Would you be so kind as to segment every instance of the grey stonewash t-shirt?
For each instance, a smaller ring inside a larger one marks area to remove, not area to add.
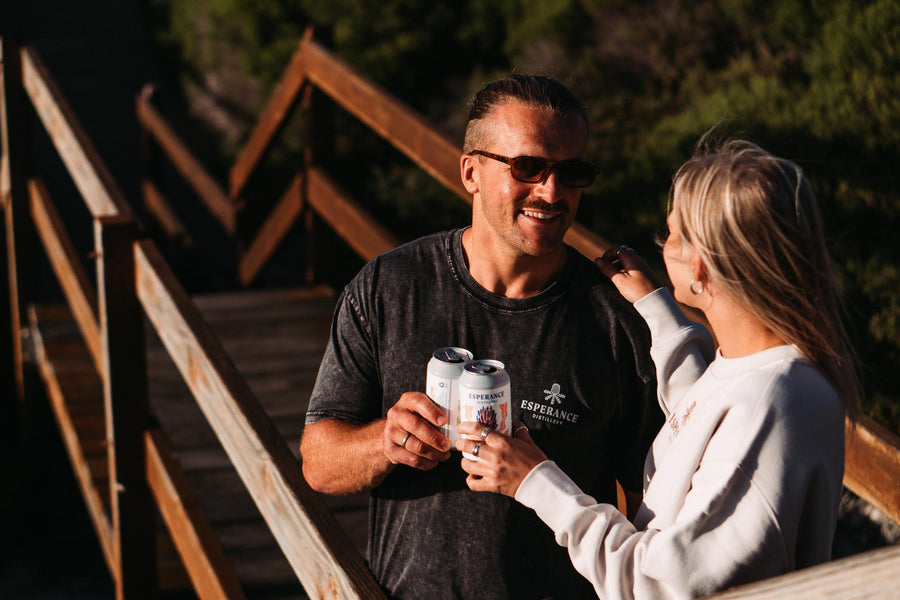
[[[330,417],[363,423],[383,417],[404,391],[425,391],[426,365],[434,350],[446,346],[467,347],[476,357],[502,360],[510,374],[513,418],[524,421],[537,445],[585,491],[599,500],[614,503],[616,477],[629,489],[639,491],[646,452],[663,421],[656,399],[655,369],[649,355],[649,333],[643,319],[590,262],[572,248],[561,278],[537,296],[511,300],[488,292],[471,278],[461,243],[463,229],[423,237],[373,259],[345,288],[336,307],[331,336],[305,418],[308,424]],[[371,492],[368,564],[387,593],[397,598],[431,600],[449,598],[494,599],[595,598],[591,585],[574,570],[565,549],[555,543],[552,531],[530,510],[503,495],[468,491],[460,464],[461,454],[454,450],[450,459],[428,473],[400,466]]]

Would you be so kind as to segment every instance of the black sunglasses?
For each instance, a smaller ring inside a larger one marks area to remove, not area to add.
[[[583,188],[590,186],[598,173],[597,167],[590,162],[579,160],[552,161],[541,157],[521,156],[511,158],[484,151],[477,150],[469,153],[471,155],[479,155],[502,162],[510,166],[511,175],[515,180],[526,183],[543,183],[553,171],[557,172],[560,183],[567,186]]]

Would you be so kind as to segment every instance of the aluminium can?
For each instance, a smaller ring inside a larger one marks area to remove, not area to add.
[[[459,381],[459,396],[461,421],[475,421],[504,435],[510,435],[512,417],[511,413],[510,378],[503,363],[497,360],[482,359],[466,362]],[[468,453],[462,454],[471,460],[479,460]]]
[[[427,365],[426,388],[426,394],[437,404],[441,407],[447,417],[446,425],[440,428],[441,433],[450,439],[452,449],[459,436],[456,429],[460,421],[458,383],[465,364],[473,359],[473,354],[464,348],[454,347],[445,347],[434,351],[432,356]]]

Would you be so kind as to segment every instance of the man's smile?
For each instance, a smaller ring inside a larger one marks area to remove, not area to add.
[[[568,207],[563,203],[557,203],[551,204],[531,201],[526,205],[521,207],[521,212],[524,216],[543,221],[551,220],[564,215],[568,213]]]
[[[553,213],[548,213],[531,209],[525,209],[522,213],[526,216],[532,217],[541,220],[548,220],[560,216],[561,213],[557,212]]]

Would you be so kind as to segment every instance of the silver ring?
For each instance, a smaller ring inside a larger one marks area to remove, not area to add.
[[[515,429],[513,433],[513,437],[515,437],[518,433],[520,431],[524,430],[528,430],[527,426],[525,425],[520,425]]]
[[[478,443],[476,443],[471,453],[473,457],[474,456],[477,457],[481,448],[482,444]]]
[[[486,438],[493,430],[491,427],[485,427],[482,431],[480,435],[482,441],[484,441]]]
[[[401,446],[405,448],[405,444],[406,444],[411,435],[411,432],[407,432],[405,436],[402,441]]]
[[[627,249],[627,247],[623,245],[620,245],[616,252],[616,256],[618,257],[622,251]]]

